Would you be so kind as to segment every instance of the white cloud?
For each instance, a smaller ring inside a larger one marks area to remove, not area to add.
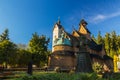
[[[105,20],[116,17],[120,16],[120,10],[119,12],[115,12],[110,14],[98,14],[90,18],[89,21],[93,23],[98,23]]]
[[[89,21],[93,23],[93,22],[96,23],[106,20],[112,18],[120,16],[120,10],[119,12],[115,12],[110,14],[104,15],[106,14],[102,15],[104,14],[98,14],[95,16],[91,17]]]
[[[108,18],[112,18],[115,17],[120,16],[120,10],[119,12],[113,13],[109,15],[108,14]]]
[[[107,17],[105,16],[100,14],[98,15],[93,18],[93,21],[103,20]]]
[[[65,18],[65,23],[66,23],[70,24],[67,26],[71,26],[74,25],[75,27],[78,26],[79,23],[82,18],[91,23],[96,24],[109,19],[120,16],[120,11],[113,12],[111,13],[107,13],[107,14],[103,12],[102,14],[98,13],[99,14],[91,13],[88,14],[87,12],[89,11],[85,12],[86,11],[82,12],[84,11],[76,11],[72,12],[72,14],[69,14],[66,18],[65,16],[66,20]]]

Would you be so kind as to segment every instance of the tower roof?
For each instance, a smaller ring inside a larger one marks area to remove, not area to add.
[[[79,24],[80,26],[80,24],[85,25],[89,24],[83,19],[82,19]]]
[[[61,28],[64,29],[62,25],[61,26],[61,22],[59,18],[58,20],[55,24],[53,28],[53,31],[56,25],[57,25],[57,26],[60,30]]]

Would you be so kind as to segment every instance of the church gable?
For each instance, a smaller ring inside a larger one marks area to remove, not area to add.
[[[72,34],[73,36],[77,37],[81,36],[75,31],[73,31]]]
[[[87,30],[82,26],[84,25],[80,25],[80,27],[79,32],[83,34],[87,34]]]
[[[87,27],[87,22],[86,21],[82,19],[80,22],[79,26],[79,30],[78,31],[83,34],[91,34],[91,32],[87,29],[86,25]]]

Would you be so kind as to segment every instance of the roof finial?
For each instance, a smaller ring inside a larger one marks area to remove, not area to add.
[[[56,23],[60,24],[60,15],[58,18],[58,22]]]

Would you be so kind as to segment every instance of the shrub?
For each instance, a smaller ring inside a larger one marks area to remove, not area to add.
[[[94,72],[98,73],[102,73],[102,69],[103,69],[102,65],[97,62],[92,65]]]

